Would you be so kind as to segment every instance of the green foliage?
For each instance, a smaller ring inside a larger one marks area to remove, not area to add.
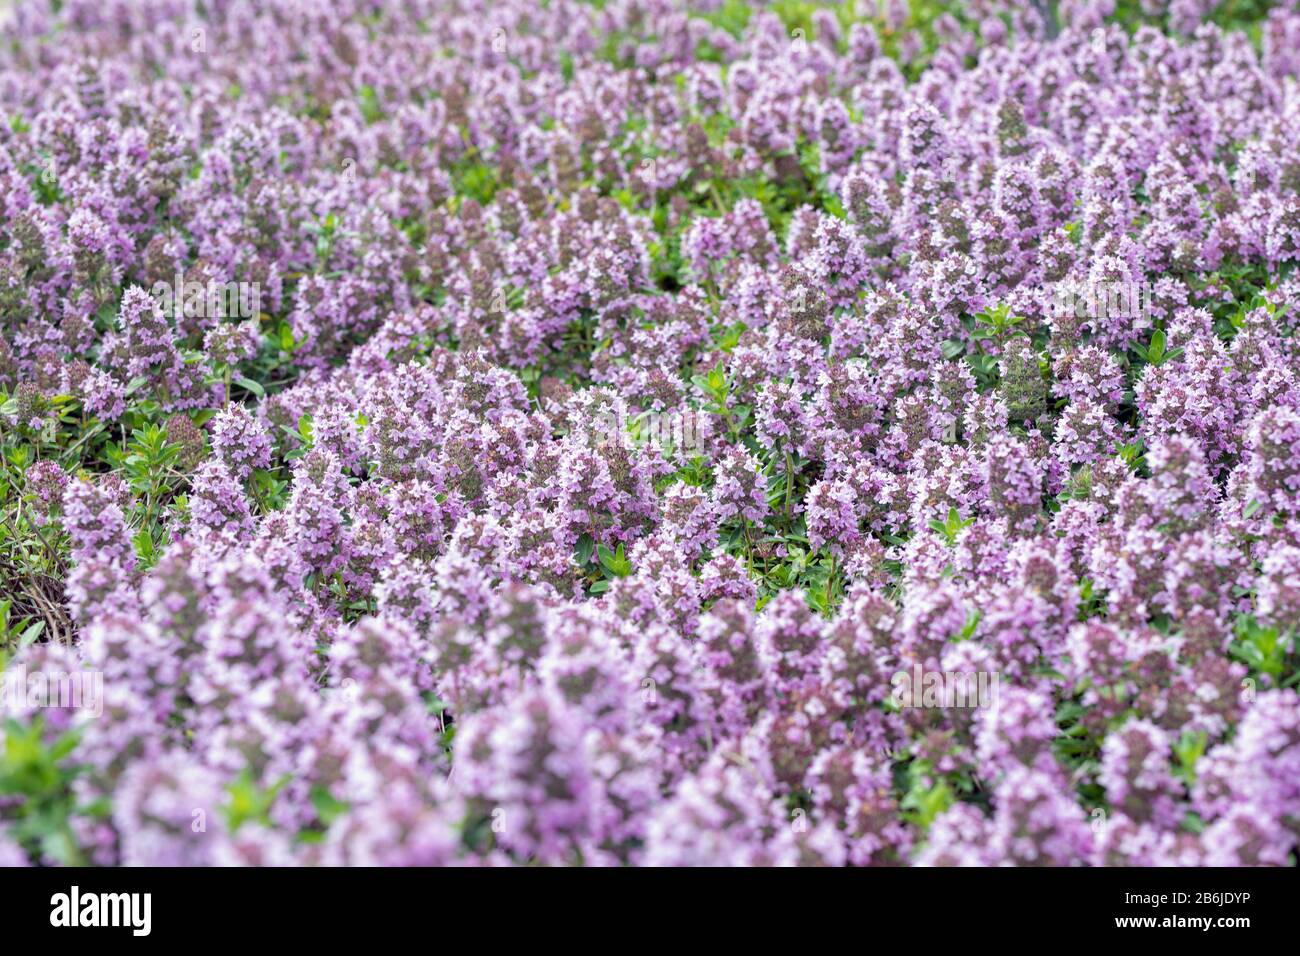
[[[1174,753],[1177,763],[1175,773],[1189,789],[1195,784],[1196,765],[1201,756],[1205,754],[1208,743],[1208,735],[1203,731],[1189,731],[1185,730],[1174,746]]]
[[[1153,332],[1149,345],[1134,344],[1133,350],[1143,361],[1151,365],[1158,366],[1181,356],[1184,350],[1180,348],[1166,350],[1166,333],[1162,330],[1158,329]]]
[[[0,665],[3,664],[3,653],[7,650],[13,650],[28,646],[36,641],[45,630],[45,622],[28,618],[19,619],[12,616],[13,608],[13,598],[0,600]]]
[[[932,519],[927,523],[931,529],[943,535],[945,541],[950,547],[954,545],[961,530],[973,524],[974,519],[962,519],[956,508],[951,507],[945,520]]]
[[[923,834],[927,832],[935,819],[956,802],[957,797],[945,776],[936,773],[928,761],[917,759],[908,765],[906,776],[908,786],[900,802],[904,819],[915,826]]]
[[[1237,617],[1234,629],[1235,639],[1229,646],[1229,654],[1249,667],[1252,677],[1265,678],[1273,685],[1295,683],[1299,674],[1294,654],[1294,635],[1291,631],[1281,632],[1275,627],[1267,627],[1260,624],[1253,616],[1242,614]]]
[[[223,808],[230,832],[235,832],[243,825],[251,822],[271,827],[269,812],[280,791],[293,779],[286,775],[269,787],[262,787],[254,780],[251,770],[245,769],[227,789],[229,801]]]
[[[72,784],[79,771],[69,758],[79,742],[78,731],[70,731],[50,739],[43,720],[39,718],[28,724],[11,719],[3,723],[3,751],[0,755],[0,803],[14,802],[6,815],[12,815],[9,832],[34,858],[51,860],[66,866],[84,863],[71,822],[72,817],[79,811],[72,793]]]
[[[626,557],[623,544],[619,543],[614,551],[603,544],[596,544],[596,552],[601,578],[593,583],[588,591],[593,594],[600,594],[607,590],[611,585],[614,579],[631,576],[633,569],[631,563]]]

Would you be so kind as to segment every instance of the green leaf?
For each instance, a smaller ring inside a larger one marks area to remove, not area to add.
[[[619,544],[616,551],[612,551],[604,545],[597,545],[597,552],[600,563],[608,574],[615,577],[625,577],[631,574],[632,567],[625,555],[623,545]]]
[[[19,648],[26,647],[34,643],[44,631],[46,625],[43,620],[35,622],[24,631],[19,640]]]
[[[1160,364],[1165,354],[1166,338],[1164,331],[1157,329],[1152,336],[1150,344],[1146,351],[1146,358],[1151,364],[1156,365]]]
[[[234,382],[259,398],[265,398],[265,390],[261,384],[251,379],[244,377],[234,378]]]
[[[611,568],[615,560],[615,554],[605,545],[602,543],[596,545],[596,550],[599,562],[607,569]]]
[[[383,117],[383,111],[376,92],[371,85],[363,85],[358,92],[359,106],[365,120],[369,125],[380,121]]]
[[[138,555],[147,563],[151,563],[154,555],[154,541],[152,535],[148,529],[142,528],[136,533],[132,539],[133,544]]]
[[[318,818],[327,828],[341,815],[347,811],[349,805],[333,797],[326,788],[319,785],[312,788],[310,798]]]
[[[1175,744],[1174,753],[1180,765],[1178,773],[1189,788],[1195,783],[1195,769],[1197,762],[1207,749],[1208,737],[1205,731],[1184,731],[1180,740]]]
[[[80,741],[80,733],[76,731],[71,731],[63,734],[50,746],[49,755],[52,760],[59,761],[73,752]]]

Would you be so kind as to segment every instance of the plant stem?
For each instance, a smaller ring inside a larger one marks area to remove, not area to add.
[[[786,449],[785,454],[786,492],[784,506],[784,516],[786,521],[789,522],[791,515],[791,506],[793,486],[793,463],[791,453]]]

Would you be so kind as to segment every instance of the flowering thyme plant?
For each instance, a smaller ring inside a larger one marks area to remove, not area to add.
[[[1300,6],[1186,0],[839,4],[428,0],[26,0],[0,26],[0,673],[0,864],[1291,865],[1300,839],[1300,274]],[[60,692],[95,674],[95,708]]]

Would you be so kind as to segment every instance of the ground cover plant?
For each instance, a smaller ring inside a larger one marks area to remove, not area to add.
[[[1300,339],[1300,4],[1225,0],[832,4],[654,0],[28,0],[4,11],[0,55],[0,864],[131,865],[1294,865],[1300,832]]]

